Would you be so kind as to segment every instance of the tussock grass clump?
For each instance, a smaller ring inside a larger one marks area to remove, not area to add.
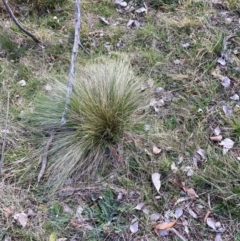
[[[137,113],[143,100],[140,93],[140,79],[134,76],[129,63],[126,59],[114,60],[100,59],[93,62],[80,69],[76,76],[66,118],[66,125],[60,126],[60,122],[65,101],[66,89],[66,83],[62,83],[58,81],[53,84],[53,88],[49,96],[42,96],[36,99],[36,107],[31,117],[30,121],[34,126],[34,130],[45,134],[51,130],[55,131],[51,149],[48,154],[49,160],[50,184],[54,183],[55,187],[59,185],[69,176],[75,172],[82,174],[86,174],[85,177],[89,174],[96,174],[99,169],[103,169],[103,162],[108,163],[106,155],[112,146],[122,141],[123,133],[133,131],[134,123],[136,123],[141,115]],[[44,143],[41,152],[46,143]]]

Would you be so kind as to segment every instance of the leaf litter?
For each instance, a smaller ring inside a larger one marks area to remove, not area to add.
[[[152,184],[153,182],[155,189],[156,187],[157,192],[159,193],[161,186],[161,182],[160,177],[161,179],[161,174],[157,173],[153,173],[152,176]]]

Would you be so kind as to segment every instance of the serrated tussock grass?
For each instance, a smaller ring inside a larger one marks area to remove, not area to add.
[[[134,131],[134,127],[141,117],[140,108],[144,102],[143,97],[140,91],[141,78],[136,77],[131,69],[130,63],[124,58],[114,60],[102,58],[80,68],[76,75],[73,87],[73,92],[71,96],[66,118],[66,125],[60,126],[60,122],[65,102],[67,84],[57,81],[52,84],[52,90],[48,96],[40,96],[36,99],[35,108],[28,122],[34,127],[33,132],[40,132],[43,136],[53,130],[55,133],[48,155],[49,161],[48,168],[49,176],[48,183],[55,188],[60,186],[64,181],[68,177],[74,173],[83,174],[85,178],[93,177],[104,167],[103,162],[109,162],[106,154],[112,146],[122,141],[124,133]],[[43,152],[45,141],[38,151]]]

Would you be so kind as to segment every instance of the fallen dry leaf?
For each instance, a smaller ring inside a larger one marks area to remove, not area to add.
[[[29,217],[33,217],[37,215],[32,209],[28,209],[27,217],[28,216]]]
[[[209,227],[215,230],[216,230],[216,228],[215,223],[216,223],[214,219],[210,218],[207,218],[206,222]]]
[[[225,66],[226,65],[226,61],[223,57],[219,57],[221,58],[218,58],[217,62],[222,65]]]
[[[194,171],[192,167],[190,166],[185,166],[187,167],[182,167],[182,170],[187,173],[187,176],[190,177],[194,174]]]
[[[153,148],[153,154],[156,154],[154,155],[160,154],[161,150],[162,149],[160,149],[154,145]]]
[[[183,220],[182,225],[183,223],[184,229],[184,230],[188,235],[189,233],[189,224],[187,220]]]
[[[182,216],[183,212],[183,209],[182,208],[178,208],[175,210],[175,214],[174,215],[176,219],[178,219]]]
[[[179,157],[178,158],[177,165],[178,163],[178,165],[182,163],[183,159],[183,157],[181,156]]]
[[[12,206],[9,207],[4,210],[4,215],[7,219],[8,218],[14,213],[14,207]]]
[[[141,203],[138,203],[136,207],[133,209],[140,210],[143,208],[143,207],[145,203],[143,202],[139,202]]]
[[[207,221],[207,219],[212,212],[213,211],[207,211],[207,212],[204,218],[204,223],[208,222]]]
[[[197,151],[197,152],[202,158],[204,161],[206,158],[206,153],[204,149],[199,148]]]
[[[216,135],[218,136],[214,136],[210,137],[210,140],[218,142],[222,140],[223,136],[222,138],[222,135]]]
[[[162,216],[158,213],[155,213],[150,215],[150,220],[152,221],[156,221]]]
[[[136,233],[138,230],[139,223],[137,219],[138,218],[134,218],[131,222],[130,226],[130,230],[132,233]]]
[[[229,88],[231,83],[230,79],[228,77],[224,77],[221,79],[221,83],[225,88]]]
[[[197,219],[197,215],[192,209],[188,207],[188,211],[191,216],[195,219]]]
[[[27,224],[28,218],[27,214],[23,213],[18,213],[13,216],[15,220],[17,220],[20,225],[24,228]]]
[[[149,209],[146,207],[144,207],[142,211],[144,212],[142,213],[149,214]]]
[[[214,241],[222,241],[222,238],[221,233],[217,233],[215,237]]]
[[[199,197],[196,193],[193,188],[188,188],[184,186],[183,190],[184,190],[191,199],[195,199]]]
[[[161,179],[160,181],[161,174],[157,173],[153,173],[152,176],[152,181],[158,193],[159,193],[159,192],[161,185]]]
[[[19,85],[22,87],[26,86],[26,81],[25,80],[21,80],[18,82],[18,86]]]
[[[155,225],[154,228],[156,231],[158,229],[162,230],[172,228],[175,224],[177,220],[174,220],[174,221],[166,223],[160,224]]]
[[[177,200],[174,204],[174,206],[175,206],[180,203],[183,202],[187,201],[191,198],[187,197],[182,197],[178,199]]]
[[[171,171],[172,169],[173,173],[175,173],[179,170],[178,169],[176,165],[174,161],[171,165]]]
[[[217,126],[214,130],[214,135],[218,136],[219,134],[220,136],[221,131],[219,126]]]
[[[137,8],[136,13],[143,13],[147,11],[148,10],[144,7],[142,7],[138,9]]]
[[[159,236],[164,237],[169,235],[169,230],[155,230],[156,234]]]
[[[219,145],[222,145],[223,147],[223,154],[225,154],[233,147],[234,143],[230,138],[225,138],[224,140],[219,143]]]
[[[232,111],[231,107],[230,107],[226,105],[222,106],[222,108],[227,118],[230,118],[232,115]]]
[[[239,95],[238,94],[234,94],[234,95],[230,97],[231,100],[238,101],[239,99]]]

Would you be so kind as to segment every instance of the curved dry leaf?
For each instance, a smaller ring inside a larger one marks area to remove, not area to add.
[[[24,80],[20,80],[18,83],[21,87],[26,86],[26,81]]]
[[[161,215],[159,213],[155,213],[150,215],[150,220],[153,221],[158,221],[156,220],[160,219]]]
[[[176,165],[174,161],[171,165],[171,171],[172,169],[173,173],[175,173],[179,170],[178,169]]]
[[[216,230],[215,222],[216,223],[214,220],[214,219],[211,218],[207,218],[206,222],[209,227],[215,230]]]
[[[223,77],[221,81],[221,83],[225,88],[229,88],[231,83],[230,79],[227,77]]]
[[[160,149],[154,145],[153,148],[153,154],[157,154],[155,155],[160,154],[161,150],[162,149]]]
[[[217,233],[215,237],[214,241],[222,241],[221,233]]]
[[[152,176],[152,181],[158,193],[159,193],[159,192],[161,185],[161,181],[160,180],[161,174],[157,173],[153,173]]]
[[[195,199],[199,197],[196,193],[194,189],[191,188],[187,188],[186,191],[185,191],[190,198]]]
[[[222,138],[222,135],[216,135],[218,136],[214,136],[210,137],[210,140],[218,142],[222,140],[223,136]]]
[[[138,9],[135,11],[138,13],[143,13],[147,11],[148,10],[144,7],[142,7]]]
[[[180,203],[183,202],[187,201],[191,198],[187,197],[182,197],[178,199],[174,204],[174,206],[175,206]]]
[[[158,224],[154,226],[154,229],[157,230],[158,229],[163,230],[171,228],[174,226],[177,220],[175,220],[173,221],[168,223]]]
[[[144,207],[142,211],[144,212],[142,213],[149,214],[149,209],[146,207]]]
[[[225,138],[224,140],[219,143],[219,145],[222,145],[223,147],[223,154],[225,154],[233,147],[234,143],[230,138]]]
[[[218,58],[217,62],[224,66],[226,65],[226,62],[224,58],[220,57],[221,58]]]
[[[14,212],[14,207],[12,206],[5,208],[4,212],[4,216],[7,218],[9,218]]]
[[[204,223],[208,222],[207,221],[207,219],[212,212],[213,211],[207,211],[207,212],[204,218]]]
[[[169,230],[157,230],[157,233],[156,231],[157,235],[160,235],[162,237],[170,235],[169,234]]]
[[[17,220],[20,225],[24,228],[27,224],[28,218],[27,214],[23,213],[18,213],[13,216],[15,220]]]
[[[197,219],[197,214],[190,208],[188,208],[188,211],[191,216],[196,219]]]
[[[133,209],[140,210],[143,208],[143,207],[145,203],[143,202],[139,203],[138,203],[136,207]]]
[[[180,218],[181,217],[183,213],[183,209],[182,208],[178,208],[175,210],[175,214],[174,215],[176,219]]]
[[[219,126],[217,126],[214,130],[214,135],[218,136],[219,134],[220,136],[221,131]]]
[[[204,149],[199,148],[197,151],[197,152],[202,158],[204,161],[206,158],[206,154]]]
[[[139,223],[137,219],[138,218],[134,218],[131,222],[130,226],[130,230],[132,233],[136,233],[138,230]]]
[[[29,217],[33,217],[37,215],[33,210],[29,208],[28,211],[27,216]]]
[[[179,155],[177,163],[178,165],[182,163],[183,159],[183,158],[184,157],[180,156]]]
[[[230,118],[232,115],[232,111],[231,107],[230,107],[226,105],[224,106],[222,106],[222,108],[227,118]]]
[[[234,94],[234,95],[230,97],[231,100],[238,101],[239,99],[239,95],[238,94]]]

